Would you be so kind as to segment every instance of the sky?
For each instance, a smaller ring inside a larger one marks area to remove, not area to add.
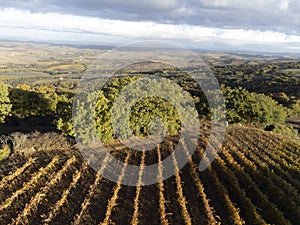
[[[101,45],[118,45],[143,40],[160,40],[173,42],[192,49],[202,49],[222,51],[228,50],[233,51],[240,51],[291,52],[300,53],[300,0],[294,0],[169,0],[57,0],[0,0],[0,40],[37,41],[60,43],[92,44]]]

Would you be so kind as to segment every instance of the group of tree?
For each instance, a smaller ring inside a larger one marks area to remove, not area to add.
[[[299,88],[300,84],[300,77],[297,72],[300,67],[300,62],[284,62],[282,63],[272,63],[252,65],[250,64],[232,65],[218,66],[212,67],[213,72],[216,76],[220,83],[224,84],[233,88],[242,87],[251,92],[262,93],[271,97],[283,105],[287,107],[292,108],[295,103],[300,97],[300,92]]]
[[[76,127],[76,133],[84,139],[89,139],[88,133],[95,134],[105,142],[112,140],[115,136],[115,132],[112,126],[112,116],[114,103],[123,89],[130,84],[148,75],[127,75],[125,76],[117,76],[109,79],[100,90],[94,89],[91,87],[97,87],[97,80],[92,79],[85,85],[91,85],[88,92],[84,92],[78,86],[76,94],[73,87],[71,91],[65,86],[61,88],[54,85],[46,85],[30,86],[26,84],[21,84],[14,87],[0,84],[0,123],[4,122],[6,117],[11,115],[19,118],[36,117],[34,116],[50,117],[58,130],[67,135],[74,136]],[[300,102],[298,97],[293,98],[284,92],[271,93],[269,96],[263,93],[252,92],[245,87],[241,87],[235,82],[231,83],[226,81],[222,88],[226,103],[227,121],[230,123],[237,123],[251,125],[262,129],[293,134],[292,128],[286,126],[285,121],[288,116],[300,114]],[[134,90],[131,97],[142,95],[138,90],[147,90],[154,94],[143,99],[139,99],[131,108],[129,124],[127,124],[135,135],[144,136],[150,134],[155,124],[153,125],[154,118],[160,118],[168,134],[174,134],[180,131],[181,123],[180,113],[174,105],[182,99],[176,99],[180,89],[167,83],[160,87],[158,82],[155,84],[140,84]],[[164,70],[161,77],[166,77],[176,83],[190,94],[198,111],[199,117],[205,117],[210,120],[211,113],[206,97],[199,87],[188,75],[172,69],[170,77]],[[175,97],[172,102],[164,98],[154,95],[161,92]],[[248,72],[263,73],[257,69],[260,67],[250,67],[244,68],[244,73]],[[121,113],[117,111],[117,115],[113,115],[114,119],[119,123],[123,122]],[[277,71],[278,67],[269,65],[268,70]],[[226,70],[240,71],[233,68],[226,68]],[[128,99],[122,99],[124,105]],[[76,107],[76,111],[72,112],[74,106]],[[219,78],[226,79],[219,74]],[[95,126],[88,124],[93,122]]]
[[[270,97],[263,94],[252,93],[243,88],[233,88],[222,86],[223,91],[226,103],[227,119],[228,123],[236,123],[245,124],[257,127],[263,129],[283,133],[290,134],[294,135],[296,132],[293,128],[286,125],[286,121],[287,117],[291,114],[291,110],[283,106],[276,101]]]

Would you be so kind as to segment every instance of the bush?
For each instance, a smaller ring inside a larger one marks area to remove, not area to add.
[[[297,137],[298,135],[298,131],[291,126],[285,125],[279,125],[275,126],[275,127],[273,131],[276,133],[282,134],[294,137]]]

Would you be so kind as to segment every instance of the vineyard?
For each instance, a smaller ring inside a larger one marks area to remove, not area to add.
[[[154,150],[143,152],[132,151],[115,143],[109,145],[109,150],[112,155],[126,164],[118,178],[119,183],[112,182],[101,176],[102,170],[111,169],[109,162],[102,166],[97,173],[88,166],[77,151],[73,150],[66,151],[58,150],[37,152],[27,157],[23,156],[11,157],[0,163],[0,224],[81,224],[197,224],[246,224],[253,225],[270,224],[287,225],[300,223],[300,144],[296,141],[256,129],[239,126],[232,126],[228,128],[222,149],[211,166],[203,172],[198,172],[198,166],[204,152],[208,136],[203,135],[194,154],[190,156],[189,163],[179,172],[176,156],[172,160],[176,174],[163,182],[148,186],[142,186],[141,176],[148,176],[144,172],[144,166],[159,163],[172,153],[176,144],[176,137],[169,137]],[[140,166],[138,186],[125,186],[120,183],[125,177],[126,168],[128,164]],[[164,174],[164,168],[158,164],[158,175],[161,179]]]

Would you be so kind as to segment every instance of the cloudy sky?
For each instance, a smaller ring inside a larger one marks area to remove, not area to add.
[[[0,39],[5,40],[47,41],[54,42],[89,44],[104,44],[117,45],[139,40],[146,40],[151,39],[171,41],[190,48],[220,50],[241,50],[287,52],[300,52],[300,0],[294,0],[170,0],[42,0],[0,0]]]

